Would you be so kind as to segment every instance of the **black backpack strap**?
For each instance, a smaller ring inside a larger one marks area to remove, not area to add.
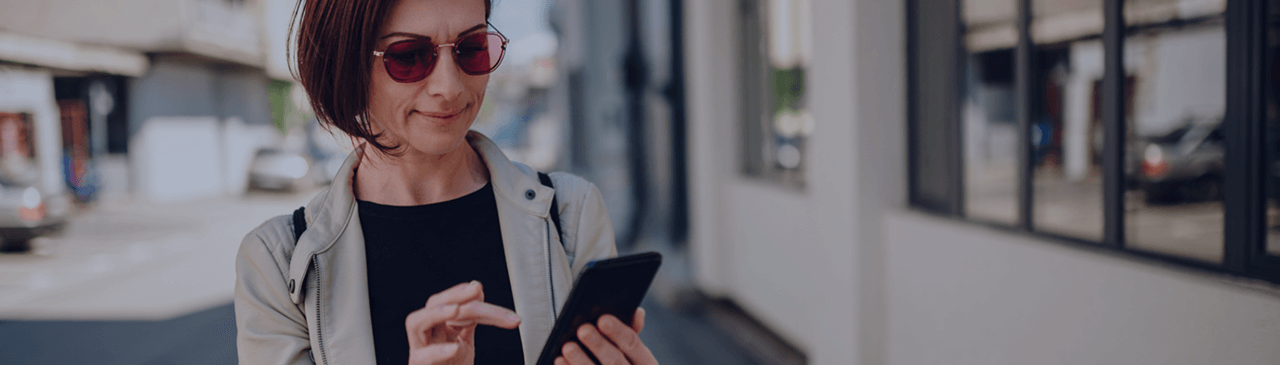
[[[305,216],[304,212],[305,206],[299,208],[293,212],[293,230],[295,241],[295,245],[300,237],[306,229],[307,224],[305,220]]]
[[[539,178],[542,184],[553,189],[553,196],[551,202],[550,216],[552,221],[560,235],[562,246],[564,243],[564,238],[558,213],[559,209],[554,191],[554,187],[550,177],[547,173],[538,172]]]

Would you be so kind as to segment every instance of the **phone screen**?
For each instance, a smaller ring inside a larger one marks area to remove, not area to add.
[[[576,331],[582,324],[595,323],[602,314],[611,314],[626,324],[630,324],[661,263],[661,256],[656,251],[591,262],[577,280],[564,307],[560,313],[537,364],[552,365],[555,358],[560,356],[560,351],[565,343],[576,340]]]

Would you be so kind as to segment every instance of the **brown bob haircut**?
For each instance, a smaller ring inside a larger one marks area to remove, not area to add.
[[[335,127],[353,137],[364,140],[381,151],[391,153],[400,147],[386,145],[378,141],[382,133],[373,133],[369,123],[368,98],[373,62],[372,53],[377,42],[378,33],[389,11],[399,0],[299,0],[293,11],[293,17],[297,22],[291,25],[290,34],[296,25],[296,52],[289,55],[296,58],[296,72],[294,76],[299,79],[310,100],[311,105],[322,125]],[[486,22],[490,15],[492,0],[484,0]]]

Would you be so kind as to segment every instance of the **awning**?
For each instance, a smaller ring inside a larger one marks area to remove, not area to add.
[[[106,73],[137,77],[144,75],[149,67],[149,60],[143,53],[115,47],[81,44],[73,42],[29,36],[0,30],[0,60],[65,70]]]

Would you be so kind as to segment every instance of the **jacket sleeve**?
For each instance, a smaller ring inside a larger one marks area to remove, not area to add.
[[[617,256],[614,232],[602,195],[595,185],[579,178],[586,193],[582,195],[581,201],[577,202],[580,209],[575,219],[576,227],[572,230],[573,236],[569,241],[573,244],[566,246],[569,255],[572,274],[575,278],[585,269],[587,264],[593,261]]]
[[[240,364],[312,364],[308,327],[302,308],[291,301],[286,282],[293,238],[287,216],[281,216],[268,221],[247,235],[241,243],[236,260],[236,278],[234,304],[237,333],[237,349]]]

